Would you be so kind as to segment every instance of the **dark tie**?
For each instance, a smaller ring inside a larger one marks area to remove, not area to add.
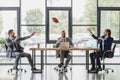
[[[104,37],[102,41],[102,51],[104,51],[104,40],[108,39],[106,38],[108,37]]]
[[[104,51],[104,40],[102,40],[102,51]]]
[[[65,38],[63,38],[63,42],[65,42]]]
[[[14,43],[14,47],[15,47],[17,51],[18,49],[17,43]]]

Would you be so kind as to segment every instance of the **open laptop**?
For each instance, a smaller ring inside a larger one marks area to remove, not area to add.
[[[69,42],[62,42],[61,41],[59,49],[60,48],[69,48]]]

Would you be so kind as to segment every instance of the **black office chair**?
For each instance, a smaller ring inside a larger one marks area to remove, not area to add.
[[[116,49],[116,44],[114,42],[112,45],[112,49],[110,50],[105,51],[102,59],[103,59],[103,70],[108,73],[109,73],[109,69],[110,70],[113,72],[115,71],[111,68],[105,68],[105,59],[108,58],[110,59],[114,57],[115,47]]]
[[[26,73],[27,71],[23,68],[21,68],[21,58],[19,63],[20,65],[19,64],[20,67],[16,70],[13,68],[8,69],[8,73],[12,73],[14,69],[16,72],[16,73],[20,72],[18,71]],[[15,57],[7,57],[8,61],[12,61],[10,60],[15,59]],[[7,48],[8,48],[6,44],[5,45],[5,49],[7,52]]]

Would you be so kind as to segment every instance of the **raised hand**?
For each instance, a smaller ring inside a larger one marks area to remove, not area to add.
[[[87,28],[88,31],[91,35],[92,33],[91,28]]]
[[[101,37],[97,38],[100,40],[103,40],[103,38]]]
[[[21,38],[17,36],[16,35],[15,41],[19,40]]]
[[[30,36],[34,36],[36,32],[33,32],[33,34],[32,32]]]

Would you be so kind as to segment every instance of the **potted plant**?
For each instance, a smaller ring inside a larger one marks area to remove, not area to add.
[[[4,38],[0,38],[0,45],[2,48],[3,46],[4,48],[5,40]]]

